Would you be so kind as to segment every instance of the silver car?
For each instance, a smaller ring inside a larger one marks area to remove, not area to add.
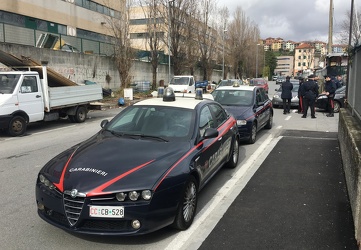
[[[299,81],[291,81],[292,85],[293,83],[292,96],[291,103],[291,107],[298,107],[299,105],[298,91],[299,89]],[[281,107],[283,106],[283,101],[281,97],[282,90],[282,86],[275,90],[277,91],[274,95],[272,99],[272,103],[274,108]]]

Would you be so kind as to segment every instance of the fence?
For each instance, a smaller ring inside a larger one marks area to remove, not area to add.
[[[361,121],[361,84],[358,82],[361,82],[361,46],[354,48],[354,55],[352,59],[351,57],[349,69],[350,70],[349,74],[349,78],[347,84],[347,101],[353,115],[356,115]]]
[[[110,56],[114,54],[114,46],[111,44],[70,36],[52,33],[26,28],[16,26],[2,23],[0,23],[0,42],[10,43],[38,47],[50,48],[56,50],[61,50],[71,52],[79,52],[87,54],[96,54]]]

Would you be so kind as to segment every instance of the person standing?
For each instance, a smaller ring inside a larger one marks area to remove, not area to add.
[[[317,98],[318,94],[318,84],[313,80],[317,77],[313,74],[308,76],[308,80],[307,81],[303,83],[302,91],[301,95],[302,94],[304,102],[304,107],[303,114],[302,118],[306,118],[307,116],[308,107],[310,107],[311,114],[311,118],[316,118],[315,113],[315,99]]]
[[[299,77],[298,80],[299,78],[299,84],[298,95],[299,103],[298,108],[298,112],[299,114],[303,114],[303,105],[304,107],[303,101],[303,97],[301,93],[302,91],[304,79],[303,77]]]
[[[337,89],[343,86],[344,84],[343,83],[342,76],[341,75],[337,75],[336,79],[335,80],[336,89]]]
[[[336,89],[336,85],[329,75],[326,75],[325,78],[325,93],[328,99],[327,106],[327,111],[330,113],[325,116],[329,117],[334,117],[334,98]]]
[[[293,85],[290,81],[290,77],[288,75],[286,78],[286,81],[282,83],[282,90],[281,97],[283,101],[283,110],[284,108],[283,114],[291,113],[290,112],[290,108],[291,104],[292,94]]]

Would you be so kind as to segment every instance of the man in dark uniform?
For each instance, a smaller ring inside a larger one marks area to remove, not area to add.
[[[299,79],[299,84],[298,95],[299,103],[298,108],[298,112],[299,114],[303,114],[303,107],[304,109],[303,104],[304,106],[303,101],[303,95],[302,97],[301,93],[303,86],[302,87],[304,80],[304,78],[302,77],[297,78]]]
[[[334,117],[334,98],[336,89],[336,85],[334,81],[332,81],[330,76],[326,74],[325,79],[325,88],[324,90],[326,95],[328,99],[327,111],[330,113],[326,115],[328,116],[326,117]]]
[[[316,118],[315,115],[315,99],[317,98],[318,94],[318,84],[313,80],[317,77],[313,74],[308,76],[308,80],[307,81],[303,83],[302,91],[301,95],[302,94],[304,102],[304,110],[302,118],[306,118],[307,116],[308,107],[310,107],[311,113],[311,118]]]
[[[282,83],[282,90],[281,97],[283,101],[283,110],[284,108],[283,114],[291,113],[290,112],[290,108],[291,104],[292,94],[293,85],[290,81],[290,77],[288,75],[286,78],[286,81]]]

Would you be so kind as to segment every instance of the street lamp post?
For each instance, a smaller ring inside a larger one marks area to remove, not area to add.
[[[170,83],[171,79],[171,3],[175,2],[173,1],[175,0],[169,0],[168,3],[169,4],[168,9],[169,9],[168,14],[168,47],[168,84]]]
[[[225,76],[225,71],[224,66],[225,68],[225,64],[224,60],[225,62],[224,55],[224,44],[225,32],[227,32],[227,30],[225,29],[223,29],[222,42],[222,55],[223,59],[222,64],[222,79],[226,78],[225,77],[224,74]]]
[[[260,45],[261,44],[257,44],[256,49],[256,79],[258,76],[258,48]]]

